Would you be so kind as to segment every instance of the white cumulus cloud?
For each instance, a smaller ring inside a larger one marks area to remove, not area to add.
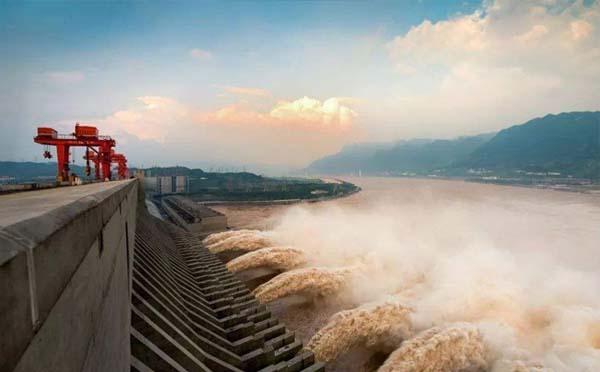
[[[472,14],[460,15],[436,22],[426,20],[392,39],[387,45],[389,56],[399,76],[404,78],[393,96],[379,102],[387,118],[380,119],[402,124],[394,127],[396,136],[449,136],[495,130],[551,112],[600,109],[600,2],[586,3],[582,1],[512,0],[496,0],[486,2]]]

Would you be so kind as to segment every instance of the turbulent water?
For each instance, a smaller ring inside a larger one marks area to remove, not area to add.
[[[400,345],[402,341],[410,337],[412,333],[412,326],[410,320],[410,310],[392,299],[384,302],[366,304],[354,309],[342,311],[333,315],[326,325],[313,336],[306,347],[314,352],[318,359],[324,361],[330,361],[335,359],[341,354],[358,345],[369,347],[378,347],[391,350]]]
[[[267,247],[273,243],[266,235],[259,232],[233,231],[231,235],[225,235],[220,238],[216,238],[212,235],[208,237],[208,241],[214,241],[211,243],[207,243],[207,248],[213,253],[220,253],[228,251],[252,251]]]
[[[282,270],[289,270],[306,262],[305,255],[303,251],[289,247],[268,247],[247,253],[228,262],[226,267],[233,272],[237,272],[258,267],[264,267]]]
[[[352,269],[348,268],[338,268],[334,269],[321,267],[306,268],[298,269],[278,275],[266,283],[261,285],[253,291],[257,299],[262,302],[270,302],[283,297],[297,294],[312,298],[314,297],[332,295],[341,290],[348,278],[352,273]]]
[[[211,234],[202,241],[206,245],[210,245],[227,239],[236,236],[243,234],[250,233],[255,233],[257,234],[261,232],[259,230],[241,229],[232,230],[218,233]]]
[[[485,371],[487,367],[485,346],[481,335],[477,328],[465,323],[446,327],[437,327],[431,328],[406,341],[397,350],[393,352],[378,370],[378,372],[425,372],[448,371]]]
[[[404,327],[379,337],[381,329],[365,326],[364,320],[378,317],[363,309],[392,297],[405,308],[410,308],[410,327],[416,336],[403,341],[391,356],[412,355],[407,348],[430,335],[415,355],[428,354],[427,360],[410,362],[420,366],[448,364],[433,370],[453,371],[468,359],[474,363],[470,368],[482,368],[480,362],[484,360],[486,369],[494,372],[543,371],[600,371],[600,197],[566,192],[475,184],[461,182],[396,179],[355,179],[364,191],[351,197],[330,202],[294,206],[221,208],[236,225],[248,229],[262,228],[263,232],[245,231],[211,241],[212,251],[239,246],[260,249],[269,246],[286,246],[302,252],[307,261],[255,289],[260,301],[271,302],[290,328],[299,328],[304,341],[332,339],[332,334],[340,334],[340,343],[320,357],[336,359],[330,370],[346,371],[359,370],[373,351],[389,352],[389,345],[368,341],[386,338],[400,341],[407,337]],[[350,320],[346,325],[341,316],[321,321],[317,307],[289,305],[282,301],[294,294],[325,299],[328,313],[344,310]],[[437,350],[446,350],[454,342],[464,357],[440,362],[427,350],[435,344]],[[316,351],[329,349],[330,342],[309,343]],[[360,341],[345,341],[344,335],[355,333]],[[367,359],[357,361],[355,356],[364,354]],[[385,324],[385,314],[377,319]]]

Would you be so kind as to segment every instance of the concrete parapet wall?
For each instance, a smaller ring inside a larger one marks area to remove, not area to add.
[[[5,333],[0,339],[0,371],[115,371],[128,370],[130,363],[130,308],[132,265],[138,195],[138,182],[134,180],[123,181],[0,196],[0,328]]]

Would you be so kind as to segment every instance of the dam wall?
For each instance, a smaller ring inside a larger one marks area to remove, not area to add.
[[[233,371],[324,371],[324,365],[315,361],[313,353],[304,349],[294,333],[284,326],[217,257],[206,249],[195,232],[152,216],[145,208],[144,196],[137,179],[0,195],[0,326],[4,333],[0,340],[0,371],[34,372],[39,371]]]
[[[0,371],[124,371],[129,369],[130,359],[130,303],[132,262],[138,199],[138,181],[128,180],[4,195],[0,197],[0,328],[3,332],[0,342]]]

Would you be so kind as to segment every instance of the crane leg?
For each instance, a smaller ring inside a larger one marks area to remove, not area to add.
[[[58,168],[57,181],[61,182],[69,180],[69,147],[70,146],[66,145],[56,144],[57,156],[57,164]]]

